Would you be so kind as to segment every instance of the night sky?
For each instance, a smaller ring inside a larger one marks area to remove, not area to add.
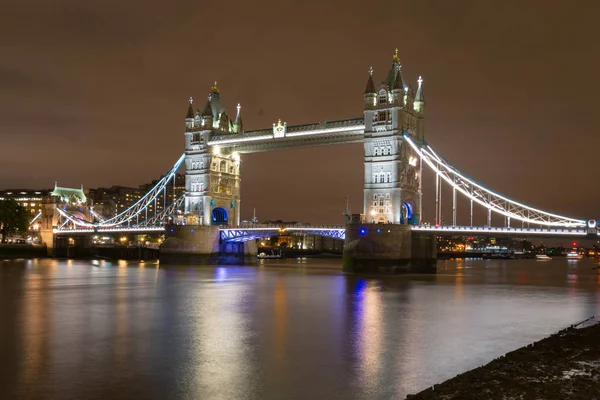
[[[231,116],[235,114],[235,104],[241,103],[245,130],[268,127],[280,117],[289,125],[361,117],[368,66],[374,66],[376,84],[385,79],[395,47],[399,48],[405,78],[415,86],[418,75],[423,75],[427,122],[426,139],[451,162],[488,187],[524,203],[553,212],[581,218],[600,217],[598,168],[600,91],[599,1],[485,1],[481,0],[357,1],[188,1],[4,0],[0,20],[0,188],[47,188],[53,185],[94,187],[115,185],[138,186],[165,173],[184,150],[184,120],[190,95],[201,108],[214,80],[218,80],[222,100]],[[242,218],[250,218],[254,206],[260,220],[279,219],[323,223],[342,223],[346,195],[350,195],[354,212],[362,211],[363,145],[341,145],[242,156]],[[424,220],[432,220],[433,178],[426,182]],[[468,203],[462,202],[463,217]]]

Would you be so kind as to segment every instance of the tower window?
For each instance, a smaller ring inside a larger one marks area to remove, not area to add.
[[[385,91],[381,91],[379,94],[379,104],[387,104],[388,102],[388,97],[386,92]]]
[[[389,110],[385,110],[383,111],[379,111],[377,114],[377,121],[381,122],[385,122],[389,120],[390,118],[390,114]]]

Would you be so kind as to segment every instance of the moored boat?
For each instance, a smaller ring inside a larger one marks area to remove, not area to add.
[[[573,250],[566,254],[567,259],[579,259],[583,258],[583,255],[579,254],[574,248]]]

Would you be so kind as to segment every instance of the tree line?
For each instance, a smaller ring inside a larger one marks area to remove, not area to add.
[[[9,235],[20,234],[24,234],[28,231],[30,215],[27,210],[13,199],[9,199],[5,200],[0,200],[0,229],[1,243],[5,243]]]

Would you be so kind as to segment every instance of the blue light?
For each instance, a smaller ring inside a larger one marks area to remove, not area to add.
[[[360,232],[360,235],[364,235],[366,234],[366,230],[367,229],[361,228],[359,232]]]
[[[382,231],[379,229],[377,229],[377,233],[380,233]]]
[[[174,228],[172,228],[171,227],[170,232],[174,232]]]
[[[194,232],[194,229],[191,229],[190,232]]]

